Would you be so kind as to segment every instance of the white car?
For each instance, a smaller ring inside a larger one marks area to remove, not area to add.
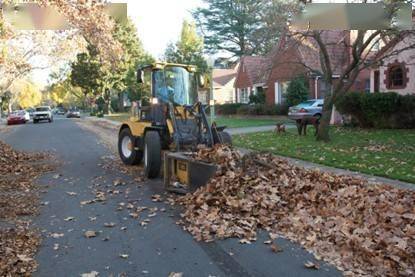
[[[49,123],[53,122],[53,116],[51,108],[48,106],[42,106],[36,108],[33,114],[33,123],[35,124],[39,122],[40,121],[45,120],[49,121]]]
[[[25,116],[24,117],[26,122],[30,121],[30,116],[29,112],[28,112],[25,110],[19,110],[15,112],[19,115]]]

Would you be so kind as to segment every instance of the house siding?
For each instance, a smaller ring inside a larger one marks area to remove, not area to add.
[[[232,79],[232,80],[228,82],[225,86],[214,88],[214,99],[218,105],[219,104],[232,103],[235,101],[234,96],[234,86],[235,78]]]

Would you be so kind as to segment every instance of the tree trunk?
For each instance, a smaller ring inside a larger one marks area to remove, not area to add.
[[[322,114],[316,139],[319,141],[329,142],[330,140],[329,130],[330,128],[330,122],[332,114],[333,104],[333,100],[331,95],[329,95],[325,97],[325,101]]]

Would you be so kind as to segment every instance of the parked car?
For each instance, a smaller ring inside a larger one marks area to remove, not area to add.
[[[66,112],[64,108],[57,108],[56,113],[58,115],[65,115]]]
[[[66,116],[68,118],[79,118],[81,117],[80,112],[79,110],[69,110]]]
[[[28,120],[29,122],[30,118],[29,114],[25,111],[15,111],[11,113],[10,113],[7,118],[7,123],[8,125],[19,124],[25,124]]]
[[[322,112],[324,103],[324,99],[317,99],[315,100],[309,100],[292,107],[289,108],[288,117],[291,119],[295,120],[314,117],[320,118],[322,116]]]
[[[29,114],[30,118],[33,118],[33,114],[35,110],[32,108],[27,109],[26,110]]]
[[[37,123],[40,121],[44,120],[48,120],[50,124],[52,121],[53,123],[53,116],[51,108],[48,106],[42,106],[36,108],[34,113],[33,114],[33,123]]]

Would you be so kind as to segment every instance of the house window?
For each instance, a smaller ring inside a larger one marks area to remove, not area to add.
[[[369,93],[370,91],[370,79],[366,79],[365,82],[365,92]]]
[[[405,64],[396,63],[389,65],[387,70],[386,73],[386,78],[385,82],[386,82],[387,89],[404,89],[406,86],[407,80],[406,69],[404,65]]]
[[[247,88],[243,88],[242,90],[241,88],[240,95],[240,102],[243,103],[248,103],[249,101],[249,95],[248,90]]]

